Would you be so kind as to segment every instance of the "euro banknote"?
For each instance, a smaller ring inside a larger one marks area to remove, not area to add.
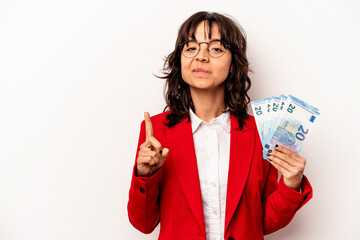
[[[266,155],[269,149],[273,149],[276,144],[282,145],[299,154],[303,146],[319,113],[319,109],[308,104],[298,98],[291,95],[288,96],[280,95],[251,102],[252,108],[259,134],[263,147],[263,155],[264,159],[268,159]]]
[[[256,116],[255,119],[257,127],[261,140],[262,141],[265,134],[265,123],[267,119],[267,115],[268,111],[267,102],[272,99],[270,98],[266,98],[261,100],[251,102],[251,104],[254,116]]]

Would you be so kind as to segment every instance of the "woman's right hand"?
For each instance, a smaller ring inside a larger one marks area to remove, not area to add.
[[[140,149],[138,154],[137,163],[137,176],[142,177],[148,177],[154,174],[163,164],[165,160],[169,154],[169,149],[165,148],[163,150],[161,144],[153,135],[153,129],[152,124],[149,113],[146,112],[144,113],[145,123],[146,139],[144,143],[140,145]]]

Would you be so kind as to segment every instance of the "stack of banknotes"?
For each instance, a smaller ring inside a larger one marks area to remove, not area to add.
[[[295,152],[299,153],[310,132],[315,120],[320,113],[318,109],[291,95],[287,96],[281,95],[251,102],[251,104],[257,127],[263,148],[263,157],[268,160],[266,155],[269,149],[273,149],[276,144],[282,145]]]

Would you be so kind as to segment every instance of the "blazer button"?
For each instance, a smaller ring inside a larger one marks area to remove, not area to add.
[[[232,237],[229,237],[228,240],[236,240]]]
[[[140,186],[140,191],[141,193],[145,193],[145,190],[141,187]]]

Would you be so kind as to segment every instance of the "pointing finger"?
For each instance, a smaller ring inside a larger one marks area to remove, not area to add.
[[[149,113],[148,112],[144,112],[145,123],[146,137],[147,139],[153,136],[153,129],[152,124]]]

